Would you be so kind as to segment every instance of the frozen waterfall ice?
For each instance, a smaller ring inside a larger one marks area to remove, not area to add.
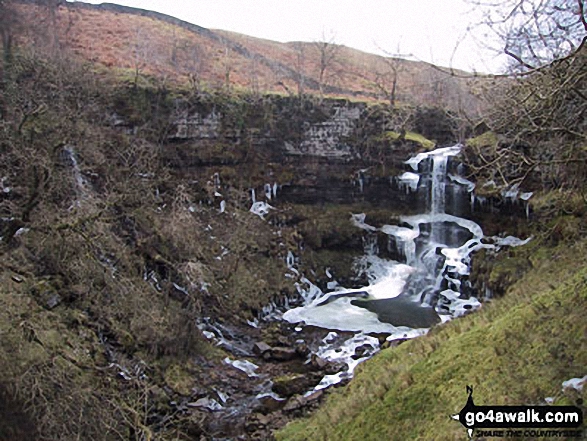
[[[527,243],[514,238],[493,238],[483,241],[484,235],[480,226],[474,222],[462,217],[461,207],[469,207],[470,194],[476,186],[459,174],[462,170],[453,158],[460,153],[461,146],[457,145],[419,154],[405,162],[413,170],[404,172],[396,181],[407,193],[426,201],[426,211],[421,214],[401,217],[398,225],[384,225],[380,228],[370,225],[364,212],[351,215],[350,223],[364,231],[365,255],[355,262],[355,266],[369,280],[369,285],[358,289],[346,289],[335,283],[336,291],[324,293],[307,279],[297,288],[304,302],[302,306],[286,311],[282,318],[292,323],[302,323],[330,330],[356,332],[355,337],[337,343],[338,353],[344,354],[368,333],[388,334],[387,340],[416,337],[425,333],[433,325],[467,313],[482,306],[478,299],[470,295],[471,289],[468,279],[472,253],[482,248],[498,249],[503,246],[511,246]],[[395,248],[398,262],[379,257],[376,236],[386,234]],[[335,358],[332,343],[325,342],[321,352]],[[325,384],[336,380],[329,378],[324,380]],[[357,365],[352,363],[350,370]]]

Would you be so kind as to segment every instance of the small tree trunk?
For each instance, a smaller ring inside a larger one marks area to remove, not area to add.
[[[390,103],[391,107],[394,107],[396,103],[397,83],[397,75],[394,75],[393,79],[392,86],[390,93]]]

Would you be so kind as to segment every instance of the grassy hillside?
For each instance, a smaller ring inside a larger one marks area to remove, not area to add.
[[[353,440],[410,439],[443,440],[466,439],[466,432],[460,424],[450,419],[448,415],[459,412],[466,400],[465,385],[474,385],[476,405],[502,404],[506,405],[543,404],[546,397],[555,397],[555,404],[576,404],[585,399],[586,390],[580,398],[576,394],[562,392],[561,383],[569,378],[585,376],[587,363],[587,330],[584,317],[587,306],[587,266],[585,260],[576,258],[587,254],[587,241],[583,239],[572,245],[567,244],[552,248],[535,243],[516,250],[516,257],[527,259],[533,267],[507,291],[506,296],[485,305],[481,311],[432,330],[428,336],[385,350],[359,367],[359,372],[349,386],[332,394],[326,404],[309,419],[293,423],[277,435],[278,440],[316,440],[337,439]]]

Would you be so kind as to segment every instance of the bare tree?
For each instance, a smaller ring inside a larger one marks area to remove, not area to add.
[[[0,0],[0,35],[2,39],[2,57],[0,61],[0,119],[6,118],[6,107],[5,96],[7,84],[7,75],[6,71],[9,70],[12,62],[14,31],[18,24],[18,15],[11,1],[7,0]]]
[[[198,45],[188,38],[183,38],[177,35],[176,29],[174,26],[171,42],[171,47],[170,60],[172,65],[186,75],[189,84],[192,90],[197,93],[200,90],[202,74],[207,56],[207,52],[204,46]]]
[[[324,87],[326,86],[331,73],[330,71],[334,69],[340,52],[341,46],[337,45],[333,36],[326,40],[324,34],[322,41],[317,41],[313,43],[313,45],[317,52],[318,58],[317,68],[319,91],[321,99],[324,95]]]
[[[0,32],[2,40],[3,59],[4,61],[9,60],[12,54],[13,37],[14,29],[18,22],[18,15],[11,1],[7,0],[0,0]]]
[[[586,178],[582,165],[587,160],[583,146],[587,140],[587,47],[587,25],[584,0],[504,0],[485,7],[486,25],[501,39],[504,52],[512,59],[508,80],[487,86],[485,96],[491,110],[485,116],[485,124],[503,139],[485,149],[477,148],[472,167],[478,174],[494,175],[505,185],[519,184],[532,180],[543,186],[580,185]]]
[[[48,21],[47,28],[47,33],[49,40],[49,46],[50,50],[55,51],[59,51],[60,49],[59,33],[58,28],[58,18],[57,16],[59,8],[66,0],[43,0],[41,3],[44,7],[46,11]]]
[[[194,44],[188,44],[185,48],[185,67],[190,85],[194,92],[199,92],[201,87],[202,77],[205,67],[207,56],[206,48],[203,46],[198,46]]]
[[[140,77],[144,69],[148,65],[151,54],[151,49],[149,37],[139,25],[133,30],[134,38],[131,44],[131,56],[134,73],[134,86],[136,89]]]
[[[398,93],[400,75],[406,71],[406,59],[412,55],[401,53],[400,45],[398,44],[395,54],[382,50],[387,56],[378,58],[373,67],[374,78],[372,83],[376,90],[384,96],[389,102],[392,107],[396,104]]]
[[[306,45],[302,42],[294,42],[294,47],[296,54],[295,68],[297,75],[296,80],[298,96],[303,96],[305,89],[306,61]]]
[[[221,64],[223,71],[223,87],[228,91],[231,87],[231,75],[234,71],[234,67],[235,68],[230,46],[226,43],[223,51],[223,55]]]
[[[519,70],[533,70],[577,51],[584,45],[587,32],[587,22],[585,16],[585,0],[500,0],[496,2],[486,3],[476,0],[469,1],[482,9],[484,14],[483,24],[503,45],[502,49],[513,61],[512,68]]]
[[[250,59],[250,65],[248,70],[249,78],[249,83],[251,92],[256,96],[258,96],[260,92],[259,79],[259,65],[258,56],[254,53]]]

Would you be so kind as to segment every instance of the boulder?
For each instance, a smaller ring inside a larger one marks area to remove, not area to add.
[[[368,354],[369,351],[373,351],[373,347],[369,344],[365,344],[360,346],[355,349],[355,352],[351,358],[355,360],[357,360],[364,357]]]
[[[320,371],[327,375],[335,374],[348,368],[345,362],[336,362],[325,359],[313,354],[311,357],[310,366],[315,370]]]
[[[320,382],[321,375],[303,374],[298,373],[282,376],[274,379],[273,382],[272,391],[282,396],[289,397],[298,394],[302,394],[313,387]]]
[[[267,343],[263,342],[256,342],[253,346],[253,353],[258,356],[262,356],[267,352],[271,351],[272,348]]]
[[[312,406],[317,405],[324,395],[324,390],[320,390],[315,392],[314,392],[306,397],[298,395],[291,398],[283,408],[283,412],[291,412],[300,410]]]
[[[310,363],[311,367],[317,370],[324,370],[327,366],[329,362],[329,361],[315,354],[312,354]]]
[[[60,295],[55,293],[50,296],[47,300],[45,305],[47,309],[51,310],[58,306],[61,303],[62,299]]]
[[[260,404],[259,410],[263,413],[267,413],[274,412],[282,408],[286,403],[286,399],[280,397],[274,393],[269,393],[258,396],[257,398]]]

